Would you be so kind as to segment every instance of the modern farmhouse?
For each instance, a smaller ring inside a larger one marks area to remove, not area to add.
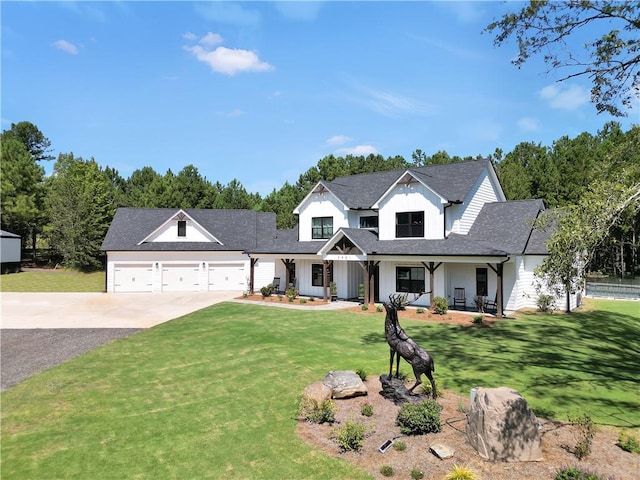
[[[386,300],[390,294],[404,292],[416,297],[415,305],[430,306],[434,296],[446,297],[453,308],[475,309],[478,296],[498,314],[536,305],[534,270],[546,254],[544,233],[533,228],[533,222],[545,208],[541,200],[513,201],[507,202],[491,162],[487,160],[466,162],[356,175],[319,182],[294,210],[298,217],[298,226],[291,230],[276,230],[274,214],[243,210],[163,209],[122,208],[117,211],[101,249],[107,252],[107,292],[232,290],[253,291],[278,279],[281,291],[292,285],[304,296],[326,297],[332,283],[339,298],[361,298],[368,303]]]

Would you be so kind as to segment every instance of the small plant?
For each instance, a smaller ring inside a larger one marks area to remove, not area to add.
[[[431,308],[433,312],[440,315],[444,315],[448,310],[448,302],[446,298],[440,296],[436,296],[433,300],[433,305],[431,305]]]
[[[366,403],[361,406],[361,413],[363,416],[370,417],[373,415],[373,406],[371,405],[372,404]]]
[[[365,295],[365,291],[364,284],[360,283],[358,289],[359,295],[358,293],[358,298],[361,300],[363,300]]]
[[[591,452],[592,443],[596,431],[596,427],[592,419],[589,414],[585,413],[585,414],[575,417],[569,419],[572,425],[576,426],[578,429],[578,439],[576,444],[572,451],[573,454],[580,460],[588,457]]]
[[[263,298],[271,296],[271,295],[273,292],[273,287],[270,283],[269,285],[263,286],[260,290],[261,294]]]
[[[423,314],[425,313],[425,309],[423,308],[417,308],[416,311],[417,314]]]
[[[421,470],[417,468],[413,468],[411,471],[411,476],[412,480],[420,480],[424,478],[424,472]]]
[[[355,372],[360,378],[363,382],[367,380],[368,375],[367,371],[363,368],[359,368],[355,370]]]
[[[484,319],[483,315],[475,315],[473,318],[473,323],[477,325],[482,325],[484,321]]]
[[[381,313],[379,312],[383,312],[383,306],[378,304],[377,306],[376,304],[376,312]]]
[[[617,445],[625,451],[633,453],[640,454],[640,442],[633,436],[627,433],[626,431],[622,430],[619,435]]]
[[[453,469],[449,471],[445,477],[445,480],[475,480],[480,479],[475,472],[469,468],[464,466],[454,465]]]
[[[293,302],[298,295],[298,291],[294,288],[290,287],[285,292],[285,294],[289,302]]]
[[[307,303],[307,299],[303,298],[302,297],[299,301],[300,304],[305,304]]]
[[[298,411],[300,417],[310,422],[319,424],[326,423],[333,423],[335,420],[335,413],[336,409],[335,404],[332,400],[328,399],[320,403],[316,400],[304,395],[299,402]]]
[[[280,294],[278,294],[277,297],[280,302],[283,300],[283,296]]]
[[[463,401],[458,401],[457,406],[457,411],[464,414],[468,413],[468,408]]]
[[[311,302],[314,302],[315,301],[315,297],[311,296],[310,296],[308,300]]]
[[[397,416],[396,421],[397,425],[400,426],[402,433],[409,435],[420,435],[430,433],[436,433],[440,432],[442,428],[440,414],[442,408],[438,403],[433,400],[425,400],[416,404],[406,403],[402,406]]]
[[[422,393],[428,396],[432,396],[432,388],[430,383],[423,383],[420,388],[421,388]],[[441,397],[443,396],[443,392],[439,384],[436,384],[436,395],[437,397]]]
[[[362,304],[361,307],[362,311],[368,311],[368,305],[366,304]]]
[[[536,304],[540,312],[549,313],[553,312],[554,303],[554,299],[551,295],[545,294],[540,294],[536,300]]]
[[[389,465],[384,465],[380,468],[380,472],[383,476],[387,477],[390,477],[394,475],[394,469]]]
[[[242,296],[242,298],[246,298],[248,297],[248,293],[247,291],[243,291]]]
[[[334,282],[330,282],[330,292],[332,299],[336,298],[337,296],[337,284]]]
[[[406,451],[407,447],[406,443],[403,441],[395,441],[393,444],[393,448],[397,451],[402,452],[402,451]]]
[[[477,295],[475,296],[474,297],[474,303],[477,311],[481,313],[484,313],[484,303],[485,297],[483,296]]]
[[[358,451],[362,447],[366,430],[366,426],[360,422],[347,421],[342,427],[334,429],[331,434],[331,438],[335,439],[340,447],[344,451]]]
[[[554,475],[554,480],[612,480],[612,476],[608,479],[597,474],[592,472],[586,471],[576,467],[564,467],[556,471],[555,477]]]

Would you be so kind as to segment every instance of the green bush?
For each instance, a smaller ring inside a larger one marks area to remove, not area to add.
[[[395,441],[393,444],[393,448],[397,451],[406,451],[407,447],[405,442],[403,441]]]
[[[592,443],[596,431],[596,427],[592,419],[589,414],[585,413],[585,414],[575,417],[569,419],[572,424],[578,428],[578,439],[573,452],[576,457],[580,460],[588,457],[591,452]]]
[[[420,480],[424,478],[424,472],[421,470],[417,468],[413,468],[411,471],[411,476],[412,480]]]
[[[370,417],[373,415],[373,406],[371,405],[372,404],[366,403],[361,406],[361,413],[363,416]]]
[[[447,473],[444,480],[475,480],[479,478],[474,471],[469,468],[464,466],[454,465],[453,469]]]
[[[440,432],[442,428],[440,414],[442,408],[438,403],[433,400],[425,400],[415,404],[407,403],[402,406],[397,416],[396,423],[401,429],[402,433],[409,435],[420,435],[430,433],[436,433]]]
[[[363,368],[359,368],[355,370],[355,373],[359,376],[362,381],[366,381],[368,375],[367,371]]]
[[[361,306],[361,310],[364,311],[368,311],[368,305],[366,304],[362,304]]]
[[[303,298],[302,297],[299,301],[300,304],[305,304],[307,303],[307,299]]]
[[[294,288],[290,287],[285,291],[285,295],[287,296],[289,302],[293,302],[298,295],[298,291]]]
[[[473,317],[473,323],[476,324],[480,325],[483,324],[484,320],[484,319],[483,315],[476,315],[474,316]]]
[[[382,305],[376,305],[376,312],[381,313],[379,312],[383,312],[384,309]]]
[[[298,412],[300,417],[308,421],[319,424],[326,423],[331,423],[335,422],[335,413],[336,409],[335,404],[332,400],[325,400],[320,403],[316,400],[304,395],[303,395],[299,403]]]
[[[617,444],[619,447],[628,452],[640,454],[640,442],[634,436],[630,435],[623,430],[620,433]]]
[[[394,469],[389,465],[385,465],[380,468],[380,472],[382,475],[386,477],[390,477],[394,475]]]
[[[334,429],[330,437],[335,439],[340,447],[344,451],[358,451],[362,447],[364,440],[366,430],[366,426],[360,422],[347,421],[342,427]]]
[[[448,310],[448,302],[446,298],[440,296],[436,296],[433,300],[433,305],[431,305],[431,308],[434,313],[441,315],[445,314]]]
[[[554,298],[550,295],[544,294],[540,294],[537,299],[536,302],[539,311],[546,313],[553,311],[554,302]]]
[[[270,283],[269,285],[263,286],[260,290],[262,297],[270,297],[273,292],[273,287]]]
[[[564,467],[556,471],[555,477],[554,475],[554,480],[610,480],[595,473],[583,470],[579,468],[575,467]]]
[[[424,308],[417,308],[416,311],[417,314],[424,314],[425,312]]]

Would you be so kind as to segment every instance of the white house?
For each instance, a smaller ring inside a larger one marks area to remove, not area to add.
[[[339,298],[357,298],[363,289],[365,302],[384,301],[390,294],[402,292],[416,295],[415,305],[430,306],[434,296],[446,297],[455,308],[475,309],[476,296],[495,304],[496,314],[535,306],[536,296],[533,271],[547,255],[544,233],[532,229],[533,221],[545,209],[541,200],[507,202],[492,165],[488,159],[466,162],[356,175],[319,182],[294,210],[300,222],[293,230],[276,230],[274,214],[237,210],[119,209],[102,246],[107,253],[107,291],[219,290],[256,290],[279,277],[283,289],[293,285],[301,295],[324,297],[331,282],[335,283]]]
[[[0,271],[3,273],[16,272],[20,270],[21,260],[21,236],[2,230],[0,230]]]

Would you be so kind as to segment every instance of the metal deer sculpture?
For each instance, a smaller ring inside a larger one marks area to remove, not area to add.
[[[407,295],[390,295],[388,303],[383,303],[386,311],[385,324],[385,334],[386,340],[390,347],[390,364],[389,377],[391,379],[394,356],[396,357],[396,376],[399,376],[399,367],[400,357],[404,358],[412,367],[415,376],[416,382],[409,390],[411,392],[422,383],[421,376],[423,374],[428,378],[431,384],[433,398],[436,399],[436,387],[433,375],[435,368],[433,359],[430,354],[407,335],[400,325],[398,319],[398,310],[410,303],[407,300]]]

